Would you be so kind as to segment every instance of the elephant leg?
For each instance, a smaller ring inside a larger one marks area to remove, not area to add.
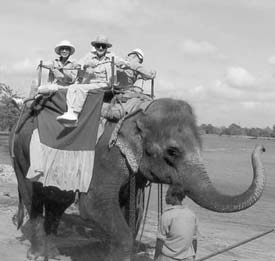
[[[44,207],[43,203],[42,184],[37,183],[33,183],[32,199],[30,213],[30,218],[29,222],[30,226],[30,238],[31,246],[28,251],[27,255],[29,259],[34,258],[36,258],[44,255],[45,251],[44,246],[45,248],[45,237],[44,224],[43,211]]]
[[[44,225],[46,234],[48,235],[52,234],[56,235],[57,233],[58,226],[60,222],[62,216],[66,209],[73,203],[74,199],[74,196],[71,192],[71,196],[61,202],[56,201],[56,198],[55,200],[49,199],[45,200],[45,223]]]
[[[109,260],[130,260],[130,256],[132,252],[133,242],[133,237],[130,229],[127,223],[117,202],[113,202],[109,204],[102,208],[102,211],[105,216],[104,223],[103,222],[104,229],[109,236],[110,241],[110,247]]]
[[[34,258],[43,257],[47,259],[55,257],[60,254],[53,241],[57,232],[57,229],[62,215],[67,207],[73,202],[74,198],[74,193],[70,192],[63,192],[56,188],[44,187],[40,184],[36,183],[34,187],[32,209],[30,217],[31,223],[32,232],[31,241],[31,247],[28,253],[28,257]],[[43,211],[45,215],[43,219]]]
[[[45,241],[45,256],[48,258],[54,258],[60,254],[54,242],[55,237],[57,234],[58,225],[59,225],[61,217],[66,209],[71,205],[74,200],[74,192],[63,192],[56,188],[47,187],[44,190],[45,195],[47,195],[47,198],[45,198],[44,203],[45,208],[44,229],[46,234]]]
[[[45,256],[45,241],[46,235],[44,229],[44,220],[42,216],[40,216],[33,219],[30,219],[31,232],[31,236],[30,240],[31,244],[31,247],[28,249],[27,254],[28,259],[32,260],[36,260],[37,258]]]
[[[117,198],[117,194],[113,196],[110,192],[108,195],[102,196],[95,196],[93,197],[89,196],[81,197],[79,202],[80,206],[80,214],[82,209],[83,210],[85,218],[93,221],[104,231],[104,235],[106,235],[108,242],[108,248],[109,254],[106,260],[129,260],[132,251],[133,239],[132,234],[128,226],[120,208]],[[100,187],[103,191],[107,191],[111,189]]]
[[[43,209],[44,207],[42,189],[43,189],[42,184],[38,183],[33,183],[33,186],[32,201],[30,215],[30,219],[33,220],[39,217],[42,217],[43,215]]]
[[[44,219],[40,217],[32,221],[33,232],[35,233],[34,238],[33,236],[32,240],[31,248],[28,249],[27,254],[27,258],[30,260],[47,260],[53,258],[54,258],[59,255],[59,251],[58,250],[53,242],[53,237],[52,235],[48,235],[45,233],[44,224]]]
[[[143,216],[143,214],[145,206],[144,207],[145,201],[145,197],[144,188],[138,188],[137,191],[136,196],[135,219],[135,233],[132,237],[136,238],[140,228]],[[126,198],[121,205],[121,208],[124,216],[128,225],[130,224],[130,196],[131,195],[127,194],[123,196]]]

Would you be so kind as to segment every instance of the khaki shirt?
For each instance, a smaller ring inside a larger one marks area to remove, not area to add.
[[[83,83],[106,83],[109,85],[111,81],[111,75],[112,77],[111,68],[111,62],[113,55],[116,59],[116,57],[113,53],[109,52],[107,52],[105,56],[100,58],[100,60],[95,51],[91,51],[85,56],[81,59],[80,58],[79,63],[84,70],[84,75],[82,84]]]
[[[195,252],[193,248],[192,242],[194,238],[196,238],[198,230],[198,222],[197,218],[193,212],[188,208],[180,205],[176,205],[170,207],[166,209],[162,216],[158,233],[157,237],[164,242],[162,250],[162,254],[168,257],[181,260],[190,257],[195,256]]]
[[[151,71],[147,69],[141,64],[137,62],[136,63],[132,63],[128,64],[125,69],[121,68],[118,68],[117,71],[117,81],[120,87],[124,87],[133,86],[137,80],[141,79],[146,80],[153,79],[155,76],[155,74]]]
[[[48,82],[53,83],[64,86],[70,85],[74,83],[76,79],[78,71],[77,70],[77,64],[71,60],[69,58],[65,63],[65,64],[62,63],[58,57],[57,59],[56,59],[52,62],[52,66],[55,68],[49,72],[48,81]],[[68,70],[71,69],[73,70]]]

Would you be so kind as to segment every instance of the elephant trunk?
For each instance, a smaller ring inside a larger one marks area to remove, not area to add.
[[[265,150],[262,146],[257,146],[252,154],[253,180],[251,184],[247,190],[241,194],[235,196],[225,195],[216,190],[209,178],[209,177],[203,165],[201,164],[196,164],[195,170],[193,169],[191,174],[185,182],[186,190],[187,195],[194,201],[202,207],[214,211],[227,213],[231,212],[235,212],[243,210],[253,205],[260,197],[263,191],[265,182],[264,169],[260,157],[261,153]]]

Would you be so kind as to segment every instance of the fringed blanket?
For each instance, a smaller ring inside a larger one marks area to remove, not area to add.
[[[54,186],[67,191],[72,190],[74,191],[87,192],[92,178],[94,159],[95,147],[97,140],[99,122],[104,92],[101,90],[93,90],[89,92],[86,102],[79,118],[77,127],[73,128],[64,128],[61,124],[56,121],[56,117],[62,114],[66,109],[66,90],[62,90],[57,92],[46,101],[38,115],[38,130],[34,131],[30,146],[30,166],[27,178],[42,182],[44,186]]]

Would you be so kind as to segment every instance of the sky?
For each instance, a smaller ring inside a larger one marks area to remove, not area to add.
[[[193,108],[199,124],[210,123],[216,126],[227,126],[233,123],[246,127],[272,127],[275,123],[275,1],[270,0],[117,0],[10,0],[0,4],[0,33],[1,37],[0,60],[0,81],[9,85],[20,95],[26,96],[32,80],[37,78],[37,66],[40,60],[49,61],[56,57],[53,49],[62,40],[68,40],[74,44],[76,51],[72,58],[78,60],[91,50],[91,43],[98,34],[106,34],[113,45],[112,51],[121,56],[126,56],[129,51],[135,48],[140,48],[145,52],[144,66],[157,71],[155,82],[155,94],[157,98],[168,97],[186,100]],[[150,82],[144,85],[145,92],[150,92]],[[46,70],[43,74],[43,80],[46,80]]]

